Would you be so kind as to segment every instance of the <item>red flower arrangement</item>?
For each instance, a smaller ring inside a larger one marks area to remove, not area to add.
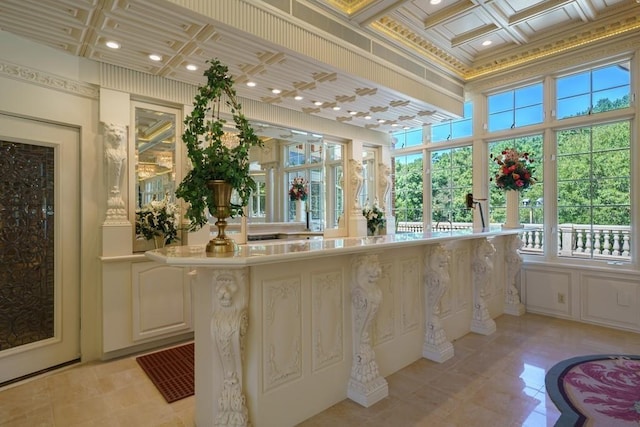
[[[306,190],[307,181],[302,177],[297,177],[292,180],[292,185],[289,191],[289,196],[291,201],[299,200],[306,201],[307,197],[307,188]]]
[[[499,167],[498,171],[491,180],[495,179],[496,187],[506,190],[514,190],[521,191],[536,183],[533,174],[536,170],[532,165],[535,161],[527,152],[521,153],[513,149],[506,149],[499,154],[495,156],[491,153],[490,157]]]

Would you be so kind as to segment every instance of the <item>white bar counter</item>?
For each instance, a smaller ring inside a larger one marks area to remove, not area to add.
[[[504,313],[519,314],[523,312],[515,282],[521,260],[517,254],[519,230],[494,229],[481,232],[460,231],[389,235],[361,238],[344,238],[255,242],[240,246],[236,253],[223,256],[207,254],[202,246],[178,246],[149,251],[145,256],[160,263],[188,268],[194,271],[195,359],[195,377],[196,423],[198,427],[243,425],[285,427],[294,425],[348,397],[366,408],[389,396],[385,377],[424,356],[441,363],[454,355],[451,341],[470,332],[490,334],[495,331],[494,318]]]

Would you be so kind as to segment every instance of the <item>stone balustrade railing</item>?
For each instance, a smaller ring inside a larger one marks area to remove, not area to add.
[[[630,260],[630,226],[610,226],[596,225],[592,227],[585,224],[561,224],[559,228],[558,243],[558,255],[563,256],[605,259],[616,261],[623,261]],[[520,235],[524,243],[521,252],[531,254],[542,254],[544,233],[542,224],[527,224]],[[432,224],[432,230],[437,231],[472,229],[472,223],[437,222]],[[423,222],[398,222],[397,227],[397,233],[418,232],[423,232]]]

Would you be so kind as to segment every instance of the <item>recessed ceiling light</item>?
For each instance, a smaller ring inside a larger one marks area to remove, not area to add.
[[[378,121],[377,119],[378,123],[383,123],[386,121],[383,119],[378,119]]]
[[[363,118],[366,120],[370,120],[372,117],[368,115]]]
[[[404,126],[403,129],[406,130],[410,129],[410,127],[408,126]]]
[[[192,64],[188,64],[187,66],[186,64],[186,69],[190,71],[194,71],[198,69],[198,67],[196,65]]]
[[[332,107],[334,111],[338,111],[342,108],[338,106],[333,106],[335,107]]]
[[[490,40],[486,40],[482,42],[482,46],[488,46],[492,44],[492,41]]]
[[[441,0],[430,0],[430,4],[432,5],[436,5],[441,3]]]
[[[320,106],[324,103],[320,101],[314,101],[313,103],[315,104],[313,105]]]
[[[399,125],[395,123],[394,123],[390,125],[393,127],[397,127]]]
[[[250,81],[245,84],[250,87],[254,87],[256,86],[256,82]]]
[[[120,43],[119,43],[115,41],[107,41],[106,44],[106,46],[112,49],[118,49],[121,47]]]
[[[352,115],[356,115],[357,113],[357,111],[349,111],[349,114]]]
[[[295,96],[294,99],[298,101],[303,99],[303,97],[299,95]]]
[[[280,94],[281,92],[281,90],[279,89],[271,89],[271,92],[274,94]]]
[[[162,60],[162,56],[155,54],[150,54],[149,57],[152,61],[160,61]]]

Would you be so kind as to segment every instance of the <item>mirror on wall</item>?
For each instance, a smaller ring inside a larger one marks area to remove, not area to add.
[[[132,169],[135,173],[132,198],[134,209],[139,209],[149,205],[153,201],[159,201],[165,198],[171,203],[176,203],[175,192],[177,185],[176,168],[179,150],[176,150],[176,137],[179,133],[180,110],[144,103],[132,102],[133,127],[132,131],[134,152]],[[143,239],[136,239],[134,229],[134,251],[139,251],[152,249],[153,243]]]
[[[264,147],[252,155],[252,174],[258,186],[258,192],[253,195],[249,208],[249,235],[253,224],[255,230],[257,224],[279,224],[299,228],[312,232],[321,233],[327,229],[339,228],[344,225],[340,221],[344,208],[344,143],[328,141],[321,135],[299,130],[294,130],[266,124],[254,124],[254,129],[264,142]],[[288,194],[295,179],[303,181],[307,194],[303,204],[292,200]]]

